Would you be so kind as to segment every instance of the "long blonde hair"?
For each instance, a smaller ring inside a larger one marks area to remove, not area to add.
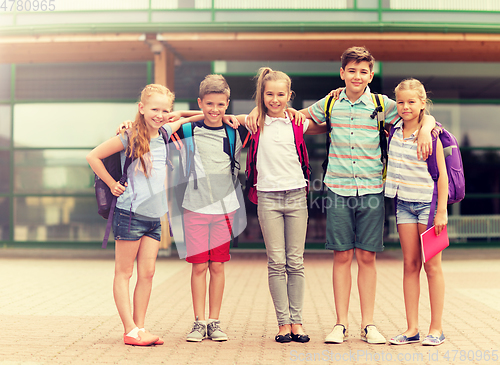
[[[132,126],[128,133],[129,143],[126,151],[126,155],[140,160],[142,168],[141,169],[144,173],[146,177],[151,170],[151,159],[149,154],[150,150],[150,135],[145,120],[144,115],[138,111]],[[149,84],[142,90],[140,100],[141,103],[146,104],[149,98],[154,94],[166,95],[170,102],[169,112],[171,111],[175,97],[175,96],[169,89],[162,85],[158,84]],[[148,154],[146,158],[143,157]]]
[[[429,114],[429,110],[432,105],[431,99],[428,99],[426,91],[422,83],[418,80],[413,78],[409,78],[402,81],[398,84],[394,91],[395,94],[397,95],[398,92],[409,90],[416,92],[418,98],[424,102],[425,107],[420,111],[419,116],[418,123],[420,123],[424,115],[425,114]]]
[[[264,96],[265,86],[267,81],[284,81],[287,85],[288,91],[288,95],[292,96],[291,84],[291,80],[288,75],[281,71],[275,71],[268,67],[263,67],[259,69],[257,77],[257,83],[255,97],[258,113],[258,119],[259,127],[262,134],[264,126],[265,117],[267,113],[267,108],[264,102]]]

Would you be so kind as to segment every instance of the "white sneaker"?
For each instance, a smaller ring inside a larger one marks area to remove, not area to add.
[[[371,324],[367,326],[363,329],[361,329],[361,340],[365,341],[371,344],[385,344],[386,340],[384,336],[378,331],[375,325]]]
[[[348,335],[348,331],[343,324],[336,324],[331,332],[326,337],[324,341],[326,343],[342,343],[347,339]]]

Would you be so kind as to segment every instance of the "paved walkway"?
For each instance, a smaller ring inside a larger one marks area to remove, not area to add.
[[[0,364],[266,364],[321,363],[383,364],[390,362],[408,364],[485,364],[498,363],[500,335],[500,249],[446,249],[443,264],[446,281],[446,295],[444,325],[447,341],[437,349],[414,344],[404,346],[368,345],[359,339],[360,315],[354,264],[350,314],[350,336],[348,341],[341,345],[324,344],[323,340],[335,321],[331,279],[332,253],[324,251],[306,253],[306,295],[303,325],[312,339],[308,344],[278,344],[273,339],[277,329],[274,311],[267,284],[265,253],[236,253],[226,267],[226,287],[222,309],[221,323],[231,339],[223,344],[205,340],[201,343],[186,343],[185,337],[193,321],[189,284],[190,266],[179,259],[162,257],[158,260],[153,292],[147,318],[147,326],[151,331],[164,337],[166,345],[146,348],[125,346],[122,342],[122,327],[112,299],[113,252],[101,251],[0,250]],[[405,330],[405,322],[402,289],[402,264],[400,250],[394,250],[378,255],[378,280],[375,321],[382,333],[388,337]],[[422,274],[420,321],[422,332],[427,330],[430,314],[426,279]]]

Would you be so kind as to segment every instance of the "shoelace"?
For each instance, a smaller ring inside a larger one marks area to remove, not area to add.
[[[210,333],[216,332],[218,330],[222,332],[220,328],[218,320],[217,322],[213,321],[215,322],[211,322],[208,326],[209,330],[210,328]]]
[[[202,323],[196,322],[195,322],[192,329],[191,333],[196,332],[196,331],[202,333],[204,332],[205,327]]]

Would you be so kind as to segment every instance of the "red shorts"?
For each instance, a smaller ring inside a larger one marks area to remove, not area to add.
[[[194,212],[184,209],[184,230],[187,254],[186,261],[190,263],[204,263],[209,261],[216,262],[224,262],[229,261],[230,257],[229,253],[231,236],[230,231],[232,229],[235,213],[233,212],[226,214],[203,214]]]

